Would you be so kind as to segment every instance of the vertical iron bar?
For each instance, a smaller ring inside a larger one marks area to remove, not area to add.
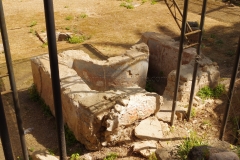
[[[10,160],[14,160],[12,150],[11,143],[8,130],[7,126],[6,117],[4,112],[4,108],[3,106],[1,94],[0,95],[0,135],[3,148],[5,159]]]
[[[235,82],[237,75],[239,65],[240,55],[240,36],[239,39],[238,46],[235,59],[234,66],[231,78],[229,89],[228,95],[228,99],[226,108],[223,119],[223,123],[220,131],[220,140],[223,140],[226,127],[229,114],[231,103],[233,95]]]
[[[51,0],[44,0],[45,17],[46,23],[47,34],[48,44],[49,55],[51,72],[52,82],[52,87],[54,103],[56,120],[57,124],[58,138],[58,142],[60,155],[60,159],[63,160],[67,159],[66,148],[65,136],[64,131],[64,125],[62,113],[62,106],[61,97],[60,84],[59,69],[58,65],[57,48],[56,42],[55,23],[54,16],[53,1]]]
[[[171,121],[171,125],[175,124],[174,123],[174,117],[176,109],[176,104],[177,100],[178,92],[179,83],[180,75],[182,60],[183,46],[185,34],[186,28],[187,15],[188,5],[188,0],[185,0],[184,4],[183,15],[182,25],[181,32],[180,42],[179,49],[178,61],[177,66],[176,79],[174,93],[172,108]]]
[[[201,51],[202,35],[204,26],[205,16],[206,12],[207,0],[204,0],[203,3],[201,17],[200,24],[200,28],[198,28],[202,31],[199,34],[198,40],[197,53],[196,62],[195,60],[193,75],[191,89],[190,96],[189,105],[187,113],[187,119],[189,120],[191,115],[191,111],[193,103],[193,100],[195,89],[196,80],[198,67],[198,63],[197,61],[199,58]]]
[[[11,88],[13,92],[13,98],[14,106],[16,117],[19,134],[20,138],[23,155],[25,160],[29,160],[28,153],[25,141],[24,131],[22,125],[22,121],[21,117],[19,100],[17,91],[16,86],[12,64],[10,49],[8,38],[7,31],[4,14],[2,0],[0,0],[0,23],[2,39],[3,44],[4,48],[5,57],[8,71],[10,84]]]

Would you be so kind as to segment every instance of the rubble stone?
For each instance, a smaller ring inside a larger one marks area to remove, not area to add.
[[[147,158],[153,153],[156,151],[157,147],[157,142],[155,141],[143,141],[139,142],[134,142],[132,146],[133,146],[133,150],[134,152],[138,152],[143,156]]]
[[[149,139],[158,140],[162,138],[163,138],[163,133],[161,124],[156,117],[150,117],[140,122],[140,124],[135,128],[134,132],[136,137],[137,137],[144,140]]]

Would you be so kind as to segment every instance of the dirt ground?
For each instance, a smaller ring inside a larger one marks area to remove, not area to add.
[[[65,32],[82,33],[91,37],[91,38],[83,43],[92,45],[103,54],[108,57],[121,54],[138,41],[143,33],[148,31],[161,33],[179,39],[180,31],[163,0],[153,4],[149,1],[133,9],[127,9],[119,5],[124,1],[118,0],[90,0],[86,1],[72,0],[54,0],[54,7],[56,30]],[[31,132],[26,135],[27,146],[31,151],[47,149],[53,151],[57,156],[58,154],[55,121],[53,117],[45,117],[40,106],[29,99],[28,89],[33,83],[29,58],[49,52],[48,48],[43,46],[42,42],[35,36],[34,31],[40,33],[46,31],[45,25],[44,14],[43,1],[33,0],[3,0],[3,4],[8,32],[10,46],[20,103],[24,129],[32,128]],[[226,84],[226,88],[228,87],[233,65],[238,40],[240,33],[240,2],[236,0],[236,5],[232,8],[219,0],[209,0],[207,8],[203,38],[202,52],[212,60],[218,63],[221,74],[221,82]],[[218,138],[221,124],[221,116],[223,115],[226,104],[227,97],[224,96],[217,100],[215,104],[204,110],[200,110],[194,118],[189,122],[177,122],[175,125],[183,128],[187,126],[210,139]],[[82,154],[87,152],[95,159],[102,159],[109,153],[114,152],[118,153],[120,159],[145,159],[136,154],[131,152],[131,147],[128,145],[106,148],[96,152],[87,151],[80,143],[67,148],[68,155],[78,152]],[[4,95],[3,98],[5,110],[8,121],[9,132],[11,136],[11,140],[15,157],[21,156],[21,150],[14,113],[11,95]],[[240,115],[240,109],[238,108],[240,103],[240,76],[238,73],[238,78],[236,82],[234,97],[225,139],[228,142],[233,143],[235,139],[235,133],[237,126],[235,119],[239,119]],[[188,21],[200,21],[201,4],[202,0],[192,0],[189,5]],[[58,42],[57,45],[58,50],[67,50],[73,48],[80,49],[85,47],[80,44],[70,44],[66,42]],[[0,74],[6,73],[5,61],[4,54],[0,54]],[[203,119],[208,119],[211,123],[211,128],[204,130],[199,127]],[[2,77],[1,84],[2,90],[9,89],[8,79]],[[183,7],[183,0],[176,0],[182,10]],[[0,146],[0,159],[4,159],[1,144]],[[133,2],[141,4],[142,1],[136,1]],[[172,144],[178,144],[173,141]],[[85,19],[82,15],[86,15]]]

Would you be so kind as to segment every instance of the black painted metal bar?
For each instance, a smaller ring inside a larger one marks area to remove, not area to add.
[[[239,38],[238,46],[237,50],[234,64],[233,69],[233,70],[230,83],[229,87],[228,98],[226,107],[223,119],[223,123],[220,131],[220,135],[219,139],[222,140],[224,140],[224,135],[227,123],[228,117],[229,117],[229,113],[231,105],[232,97],[233,97],[235,81],[237,76],[239,66],[240,56],[240,36]]]
[[[176,106],[178,93],[179,83],[181,67],[182,61],[183,47],[185,34],[186,28],[187,16],[188,4],[188,0],[185,0],[184,4],[183,15],[182,25],[181,32],[180,42],[179,49],[178,61],[177,66],[176,79],[174,93],[172,108],[171,121],[171,125],[175,124],[174,123],[174,117],[176,110]]]
[[[3,148],[5,159],[10,160],[14,160],[13,155],[11,144],[11,143],[8,130],[7,125],[6,117],[4,112],[4,108],[3,106],[1,94],[0,95],[0,135]]]
[[[201,17],[199,30],[200,30],[197,49],[197,55],[195,59],[196,59],[195,61],[193,74],[192,81],[190,96],[189,105],[187,113],[187,118],[189,121],[191,114],[191,113],[193,102],[194,95],[195,91],[195,87],[197,74],[198,66],[199,66],[197,61],[199,60],[201,52],[202,35],[204,26],[205,17],[207,4],[207,0],[204,0],[203,3]]]
[[[20,138],[23,155],[25,160],[28,160],[28,153],[25,141],[24,130],[23,131],[22,121],[21,117],[19,100],[17,91],[16,86],[12,64],[10,49],[8,38],[7,31],[4,14],[2,0],[0,0],[0,23],[2,39],[3,44],[4,48],[5,57],[8,71],[10,84],[12,92],[13,98],[14,107],[16,116],[17,124],[18,129]]]
[[[57,49],[56,40],[55,25],[54,14],[53,5],[53,1],[51,0],[44,0],[45,17],[46,23],[47,34],[48,44],[49,55],[51,72],[52,81],[53,99],[54,99],[55,113],[57,125],[58,137],[58,142],[60,155],[60,159],[63,160],[67,159],[66,148],[65,136],[64,131],[64,125],[62,113],[62,106],[61,97],[60,84],[59,69],[58,64]]]

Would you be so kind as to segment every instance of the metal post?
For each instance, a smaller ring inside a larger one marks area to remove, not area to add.
[[[234,66],[232,74],[229,88],[227,104],[223,119],[223,123],[220,131],[220,140],[223,140],[226,127],[229,114],[231,103],[233,95],[234,90],[234,86],[237,75],[239,65],[240,55],[240,36],[239,38],[238,47],[237,49],[236,56],[234,64]]]
[[[188,4],[188,0],[185,0],[184,5],[183,15],[182,24],[181,33],[179,49],[178,61],[177,66],[176,79],[174,93],[172,109],[171,120],[171,125],[175,124],[174,123],[174,117],[176,110],[176,104],[177,100],[178,92],[179,83],[180,75],[182,60],[183,46],[185,34],[186,28],[187,16]]]
[[[18,95],[15,82],[14,73],[12,65],[11,55],[10,51],[10,47],[9,45],[7,32],[5,20],[4,13],[3,9],[2,0],[0,0],[0,23],[2,38],[2,40],[4,48],[6,62],[9,76],[9,79],[13,96],[14,107],[16,116],[17,124],[20,138],[23,155],[25,160],[29,160],[28,153],[25,141],[24,131],[22,126],[22,122],[20,110],[20,106],[19,102]]]
[[[1,94],[0,95],[0,135],[3,148],[5,159],[10,160],[14,160],[12,150],[9,134],[7,126],[6,117],[4,112],[4,108],[3,106]]]
[[[204,0],[203,3],[201,17],[200,26],[199,30],[200,28],[201,32],[199,34],[198,44],[197,49],[197,53],[196,60],[194,66],[193,76],[190,95],[189,105],[187,113],[187,119],[189,120],[191,115],[191,111],[193,103],[193,100],[195,89],[196,80],[198,67],[198,62],[197,62],[200,56],[201,50],[202,36],[204,24],[205,18],[206,8],[207,4],[207,0]]]
[[[60,160],[64,160],[67,159],[66,148],[65,136],[64,131],[64,125],[62,113],[61,93],[60,88],[59,68],[58,65],[57,49],[56,42],[55,25],[54,14],[53,5],[53,1],[51,0],[44,0],[45,17],[46,23],[47,35],[48,41],[48,45],[50,64],[52,81],[53,99],[54,99],[55,113],[57,125],[58,137],[58,141],[60,156]]]

